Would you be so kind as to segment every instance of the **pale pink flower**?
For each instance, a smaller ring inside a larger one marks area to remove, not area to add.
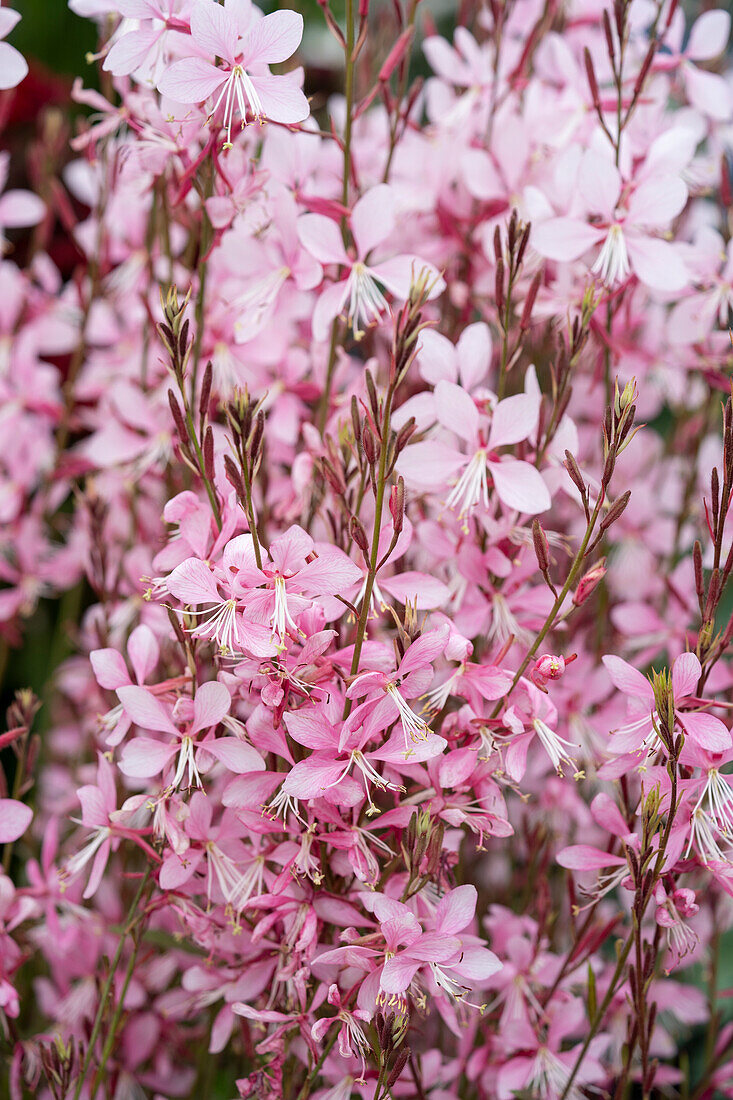
[[[549,508],[551,502],[549,492],[540,472],[529,463],[499,453],[499,449],[525,440],[534,429],[539,411],[539,399],[533,395],[520,393],[495,404],[489,422],[465,390],[450,381],[439,381],[434,389],[435,411],[440,425],[466,443],[466,452],[436,439],[419,442],[405,449],[398,461],[398,469],[409,486],[418,490],[440,490],[454,482],[444,502],[464,520],[479,506],[490,509],[490,482],[499,501],[508,508],[528,514],[536,514]]]
[[[599,244],[600,248],[590,270],[610,287],[625,282],[633,273],[644,284],[654,290],[673,292],[681,290],[689,281],[689,274],[680,253],[674,244],[659,238],[656,233],[667,229],[671,221],[680,214],[687,200],[687,188],[681,177],[669,175],[653,176],[635,187],[628,186],[611,160],[589,149],[581,160],[577,177],[578,192],[589,218],[574,216],[551,217],[532,227],[531,245],[543,256],[559,262],[575,261]]]
[[[335,264],[346,270],[346,278],[334,283],[321,293],[313,313],[312,328],[316,340],[326,340],[332,322],[338,316],[344,316],[358,340],[369,325],[378,322],[390,308],[382,287],[402,302],[408,297],[411,285],[426,271],[431,285],[430,298],[442,293],[445,284],[432,265],[413,255],[401,254],[376,262],[370,256],[373,250],[391,237],[397,228],[397,208],[393,190],[383,183],[372,188],[354,204],[350,220],[355,247],[355,257],[347,252],[339,227],[334,220],[321,214],[305,214],[298,219],[298,233],[305,248],[322,264]]]
[[[308,103],[299,86],[297,72],[273,77],[267,67],[287,60],[299,46],[303,30],[303,16],[291,10],[278,11],[257,19],[252,8],[242,5],[221,6],[213,0],[196,0],[191,13],[191,37],[193,46],[204,56],[191,56],[174,63],[160,79],[158,86],[162,94],[179,103],[200,103],[216,95],[211,111],[211,117],[222,107],[227,147],[232,145],[232,128],[235,111],[239,116],[242,128],[246,124],[248,112],[255,120],[295,124],[307,118],[309,113]],[[220,57],[225,64],[220,68],[205,58],[210,56]]]

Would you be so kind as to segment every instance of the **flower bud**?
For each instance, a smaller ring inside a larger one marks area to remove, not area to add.
[[[586,572],[579,582],[574,595],[572,601],[575,606],[580,606],[585,603],[600,582],[606,574],[605,558],[598,563]]]
[[[392,487],[389,502],[389,509],[392,516],[394,533],[398,534],[402,531],[403,527],[405,504],[405,489],[403,477],[399,477],[397,484]]]

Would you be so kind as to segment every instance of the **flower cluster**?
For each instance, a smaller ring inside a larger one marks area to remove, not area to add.
[[[446,38],[420,3],[320,5],[317,26],[292,9],[264,13],[249,0],[70,0],[71,8],[98,26],[99,91],[74,83],[75,124],[44,116],[24,167],[0,153],[0,183],[19,182],[0,196],[0,383],[6,444],[0,455],[0,664],[12,693],[41,631],[53,632],[39,694],[18,690],[0,738],[0,1009],[12,1098],[236,1096],[272,1100],[513,1100],[681,1092],[700,1099],[733,1089],[733,1031],[723,1024],[718,958],[733,920],[733,617],[733,411],[731,383],[733,77],[725,68],[731,17],[708,9],[689,27],[676,0],[508,0],[466,5]],[[0,86],[9,103],[28,66],[10,44],[0,41]],[[704,1052],[691,1069],[685,1047],[698,1038]],[[708,989],[695,984],[694,962],[707,965]],[[0,37],[18,17],[0,7]]]

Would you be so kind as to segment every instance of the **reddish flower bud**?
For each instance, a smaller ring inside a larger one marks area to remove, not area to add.
[[[577,587],[572,601],[574,605],[579,606],[585,603],[607,572],[604,558],[600,562],[587,571],[580,581]]]

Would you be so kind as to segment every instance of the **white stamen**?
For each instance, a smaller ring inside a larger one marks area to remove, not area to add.
[[[346,314],[347,319],[352,328],[355,339],[360,340],[369,324],[379,321],[383,313],[390,308],[373,275],[363,262],[359,261],[353,264],[346,286],[345,299],[348,303]]]
[[[473,456],[463,471],[456,484],[446,500],[446,506],[453,510],[458,510],[459,519],[464,520],[463,529],[467,530],[466,518],[481,501],[487,510],[489,506],[487,453],[485,449],[479,449]]]
[[[631,271],[625,239],[620,225],[615,224],[610,227],[600,252],[591,270],[594,274],[599,274],[604,283],[609,286],[625,281]]]

